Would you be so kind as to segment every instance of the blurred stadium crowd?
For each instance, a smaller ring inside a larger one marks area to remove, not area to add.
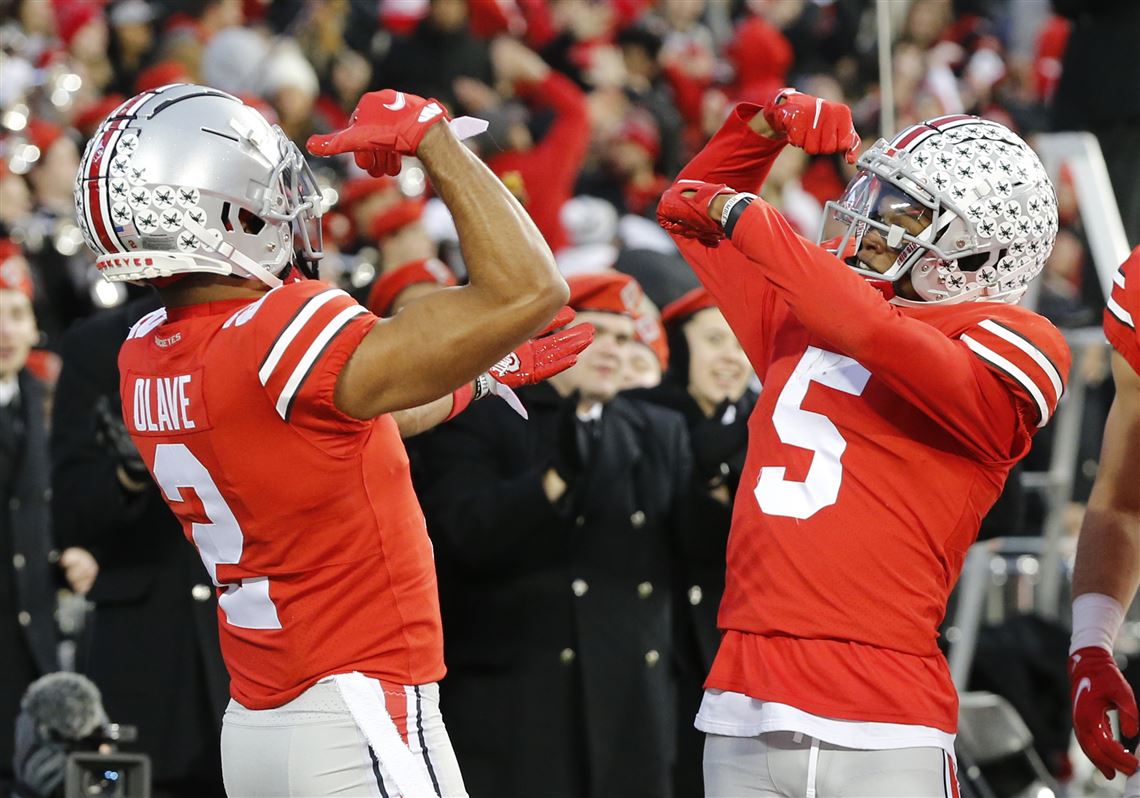
[[[342,129],[363,92],[389,86],[443,101],[452,112],[488,119],[490,128],[470,143],[531,214],[573,285],[577,309],[628,316],[629,326],[599,334],[622,389],[678,410],[701,432],[669,478],[704,503],[673,546],[651,546],[660,578],[631,582],[629,602],[617,601],[605,611],[627,614],[630,638],[660,637],[637,648],[637,669],[605,660],[608,642],[563,629],[570,611],[535,601],[510,560],[512,537],[528,535],[490,504],[544,501],[511,473],[479,483],[480,496],[468,495],[458,463],[494,475],[496,454],[471,418],[408,443],[437,552],[453,693],[442,705],[472,794],[525,794],[529,768],[562,774],[568,795],[699,794],[700,739],[689,727],[716,638],[714,621],[731,500],[742,463],[753,385],[738,346],[654,217],[657,198],[738,101],[760,102],[786,84],[851,106],[866,147],[880,131],[875,3],[859,0],[8,0],[0,27],[0,277],[12,260],[26,260],[31,283],[5,277],[0,287],[31,296],[35,326],[4,319],[0,380],[22,370],[25,334],[28,371],[55,392],[54,429],[0,430],[7,463],[17,463],[12,446],[43,446],[39,516],[17,514],[31,462],[1,471],[4,511],[0,556],[0,646],[23,653],[0,663],[0,785],[9,777],[13,743],[8,718],[29,680],[59,665],[49,649],[59,611],[28,596],[57,579],[96,606],[82,631],[64,614],[65,665],[93,675],[113,720],[137,725],[162,795],[220,795],[216,742],[226,690],[213,623],[214,591],[130,447],[119,418],[114,353],[129,321],[156,306],[144,289],[101,281],[74,217],[73,190],[82,151],[97,125],[132,93],[174,82],[204,83],[238,95],[279,125],[304,153],[309,135]],[[962,111],[997,119],[1027,137],[1050,130],[1092,130],[1100,139],[1131,246],[1140,243],[1140,84],[1134,57],[1140,22],[1136,4],[1067,0],[898,0],[892,64],[896,130],[923,119]],[[348,159],[312,159],[312,167],[338,201],[324,219],[322,278],[346,289],[378,315],[389,315],[418,294],[465,279],[454,225],[411,158],[397,178],[370,178]],[[509,631],[529,623],[552,654],[535,669],[581,669],[578,689],[550,692],[532,716],[504,720],[503,736],[548,723],[546,743],[507,777],[486,725],[507,688],[498,667],[517,653]],[[1103,303],[1070,176],[1062,170],[1057,187],[1062,228],[1042,280],[1037,308],[1063,328],[1098,324]],[[825,202],[838,196],[854,170],[838,156],[811,157],[789,146],[764,185],[765,194],[805,236],[815,237]],[[561,501],[576,478],[598,496],[625,477],[619,461],[605,479],[586,480],[599,444],[566,443],[557,407],[548,412],[560,486],[540,485],[555,511],[547,523],[578,528],[618,511]],[[641,545],[626,552],[600,547],[550,571],[564,602],[588,593],[598,561],[640,557]],[[1040,534],[1043,513],[1013,485],[982,534]],[[1055,774],[1067,775],[1068,725],[1061,638],[1056,703],[1042,753]],[[1100,431],[1111,394],[1105,358],[1094,353],[1075,366],[1093,386],[1086,427]],[[653,684],[644,704],[626,706],[600,686],[618,677]],[[628,526],[673,536],[668,523],[646,507],[621,505]],[[608,747],[631,749],[645,767],[615,774]],[[1091,482],[1099,441],[1092,432],[1080,446],[1083,479]],[[657,631],[642,609],[663,598],[673,626]],[[62,568],[39,581],[27,572],[60,558]],[[1049,440],[1042,435],[1032,456],[1045,463]],[[38,542],[21,538],[34,520]],[[486,625],[487,613],[514,627]],[[662,512],[673,498],[653,496]],[[552,549],[541,560],[571,556]]]

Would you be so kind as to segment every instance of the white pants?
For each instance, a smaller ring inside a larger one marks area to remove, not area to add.
[[[402,687],[352,674],[322,680],[285,705],[267,710],[250,710],[231,700],[224,716],[221,744],[223,779],[229,798],[315,798],[319,796],[366,796],[370,798],[468,798],[439,707],[437,684]]]
[[[878,750],[860,750],[844,748],[793,732],[772,732],[753,737],[734,737],[706,734],[704,757],[705,797],[713,798],[957,798],[958,792],[953,760],[939,747]]]

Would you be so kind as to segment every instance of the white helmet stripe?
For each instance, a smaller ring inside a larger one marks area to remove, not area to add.
[[[117,121],[112,126],[110,131],[111,137],[101,156],[97,160],[98,180],[91,182],[92,193],[97,197],[97,212],[108,237],[113,240],[112,250],[121,252],[127,249],[117,232],[113,221],[110,216],[110,203],[105,200],[106,196],[102,188],[109,180],[109,170],[116,144],[122,135],[121,129],[125,126],[127,120]]]
[[[94,238],[106,254],[117,250],[115,244],[110,235],[109,218],[104,215],[100,184],[100,178],[105,176],[104,165],[110,162],[109,154],[118,135],[117,130],[109,127],[103,133],[101,139],[92,150],[92,157],[84,174],[84,188],[87,204],[87,218],[91,222]]]

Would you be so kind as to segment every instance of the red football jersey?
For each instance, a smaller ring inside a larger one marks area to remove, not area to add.
[[[982,519],[998,496],[1012,465],[1029,451],[1031,435],[1050,418],[1063,389],[1071,358],[1061,335],[1046,319],[1019,307],[989,302],[915,308],[894,306],[834,256],[798,236],[776,210],[758,199],[741,216],[730,241],[712,249],[680,237],[677,242],[737,334],[764,386],[749,423],[749,448],[728,542],[726,588],[718,619],[725,636],[705,686],[786,704],[830,718],[921,725],[954,732],[958,699],[936,641],[948,596]],[[756,190],[782,145],[747,130],[748,111],[740,109],[680,177],[726,183],[740,190]]]
[[[1112,345],[1129,363],[1136,372],[1140,375],[1140,331],[1137,327],[1137,320],[1140,316],[1140,247],[1136,247],[1114,275],[1112,289],[1107,302],[1103,323],[1106,336]]]
[[[343,415],[332,402],[338,372],[377,319],[343,292],[316,281],[299,281],[273,290],[257,301],[235,300],[158,310],[137,322],[119,354],[124,419],[137,447],[218,587],[220,642],[237,702],[257,710],[283,705],[325,675],[353,671],[398,684],[423,684],[443,677],[442,636],[432,552],[420,506],[412,488],[407,457],[394,420],[388,415],[366,422]]]

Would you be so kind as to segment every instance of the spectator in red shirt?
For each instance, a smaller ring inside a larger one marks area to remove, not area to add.
[[[516,41],[504,38],[496,41],[492,47],[492,58],[498,77],[512,84],[516,94],[534,110],[548,110],[554,113],[554,120],[540,140],[532,143],[527,135],[515,140],[515,149],[489,156],[486,160],[491,169],[510,187],[512,180],[516,182],[516,197],[522,192],[526,209],[552,249],[556,251],[566,244],[566,236],[559,220],[559,209],[570,196],[589,143],[589,122],[584,94],[571,80],[549,68],[535,53]]]

